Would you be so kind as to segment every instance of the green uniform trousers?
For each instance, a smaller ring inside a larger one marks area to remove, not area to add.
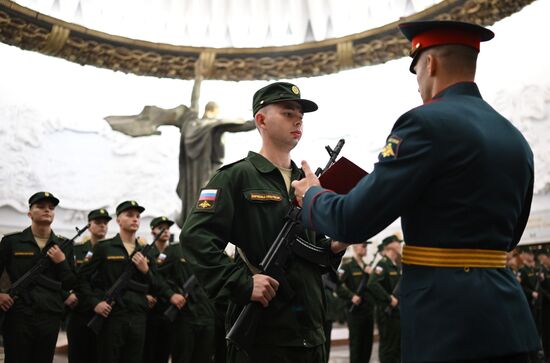
[[[168,363],[170,355],[170,340],[172,336],[172,324],[156,312],[151,312],[148,314],[147,321],[146,334],[144,352],[144,358],[143,363]],[[180,344],[184,344],[183,339]]]
[[[401,338],[400,319],[397,317],[388,317],[383,311],[379,311],[377,315],[380,340],[379,351],[379,355],[380,363],[401,363]]]
[[[331,336],[333,324],[333,320],[326,320],[323,326],[323,328],[325,336],[326,341],[325,342],[325,352],[326,358],[324,362],[328,363],[329,357],[330,357],[331,343]]]
[[[146,314],[142,312],[120,312],[111,315],[106,319],[98,337],[98,363],[140,363],[143,358],[143,349],[145,340],[146,318]]]
[[[69,316],[67,328],[68,350],[68,359],[69,363],[97,363],[97,338],[94,332],[87,327],[87,323],[93,318],[94,314],[92,313],[84,313],[76,311],[72,311]]]
[[[313,347],[308,348],[300,347],[287,347],[279,346],[255,345],[248,354],[241,350],[236,349],[234,345],[230,344],[228,347],[228,357],[227,361],[230,363],[291,363],[317,363],[326,361],[325,345],[323,344]]]
[[[360,363],[369,362],[371,356],[373,341],[374,319],[374,315],[362,315],[349,313],[348,320],[349,337],[350,357],[350,363]]]
[[[61,316],[50,313],[39,313],[35,312],[28,314],[21,312],[10,311],[6,316],[3,337],[4,335],[5,363],[52,363],[54,355],[56,343],[60,326]]]
[[[213,361],[215,350],[215,328],[214,324],[210,325],[203,325],[193,324],[186,321],[184,316],[179,315],[173,325],[172,336],[173,338],[171,343],[172,347],[172,363],[209,363]]]

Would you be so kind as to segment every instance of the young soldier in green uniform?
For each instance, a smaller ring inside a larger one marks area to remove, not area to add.
[[[376,301],[377,309],[377,320],[380,340],[379,351],[379,358],[381,363],[400,363],[401,359],[400,318],[398,306],[398,298],[394,295],[394,291],[400,279],[401,273],[399,263],[401,247],[401,241],[394,235],[385,238],[382,242],[384,250],[384,257],[378,262],[369,279],[368,287]]]
[[[365,243],[353,245],[353,258],[341,267],[341,279],[343,283],[338,292],[339,296],[347,300],[349,338],[350,356],[350,363],[368,362],[371,356],[373,340],[374,320],[374,315],[375,303],[369,288],[367,288],[367,284],[372,268],[366,265],[363,259],[366,255],[367,251],[367,245],[372,242],[365,242]]]
[[[519,277],[521,280],[521,286],[523,290],[532,312],[535,322],[537,319],[537,312],[535,308],[539,297],[539,291],[536,290],[537,282],[537,267],[535,262],[534,253],[530,247],[523,247],[521,251],[520,255],[523,265],[519,270]]]
[[[528,220],[533,193],[534,173],[533,154],[526,140],[513,125],[484,101],[474,81],[480,44],[493,38],[493,32],[475,24],[451,21],[418,21],[399,24],[400,30],[411,43],[412,62],[409,69],[416,74],[419,92],[424,104],[408,111],[399,117],[389,135],[372,172],[364,178],[347,195],[339,195],[323,188],[307,164],[303,163],[305,178],[293,184],[303,206],[302,223],[340,241],[355,243],[375,235],[400,217],[406,243],[403,250],[403,275],[400,304],[403,363],[464,361],[479,362],[526,362],[529,352],[538,350],[540,346],[533,320],[529,315],[527,302],[514,276],[505,266],[505,252],[513,249],[519,242]]]
[[[34,266],[36,262],[45,251],[52,262],[35,284],[32,285],[26,293],[15,301],[8,294],[0,293],[0,308],[5,312],[4,333],[5,363],[52,363],[57,339],[64,308],[64,302],[67,297],[64,291],[70,291],[76,283],[76,277],[73,270],[73,250],[71,245],[62,250],[58,247],[64,241],[54,233],[51,227],[59,200],[47,192],[37,192],[30,197],[28,215],[32,222],[31,226],[20,232],[4,236],[0,243],[0,275],[5,269],[12,284]]]
[[[70,314],[67,328],[68,350],[68,357],[69,363],[93,363],[97,362],[97,348],[96,335],[86,326],[94,314],[92,306],[86,306],[83,299],[80,297],[77,304],[73,307]],[[93,246],[99,241],[104,239],[108,231],[108,224],[111,218],[106,210],[102,208],[93,210],[88,215],[88,230],[90,233],[90,239],[83,243],[78,244],[74,246],[74,260],[77,273],[79,269],[91,259]]]
[[[321,362],[325,360],[323,327],[325,308],[320,266],[292,254],[286,269],[286,276],[293,291],[293,296],[280,296],[277,292],[280,283],[271,277],[257,272],[260,262],[279,233],[294,196],[290,186],[291,181],[299,177],[300,171],[291,160],[290,152],[298,143],[302,135],[304,113],[317,110],[316,103],[301,98],[299,88],[290,83],[275,82],[257,91],[253,98],[253,111],[256,125],[262,139],[262,146],[259,153],[250,152],[246,158],[221,168],[201,192],[199,199],[185,223],[180,238],[186,259],[191,263],[195,272],[209,294],[214,299],[231,298],[227,320],[231,326],[243,306],[251,301],[261,303],[264,308],[252,349],[246,353],[230,344],[228,348],[228,362]],[[234,263],[222,253],[229,242],[236,245],[239,252]],[[302,233],[303,238],[315,244],[314,237]],[[326,248],[330,247],[330,241],[325,239]]]
[[[79,279],[78,292],[88,306],[93,306],[95,314],[102,315],[105,319],[102,329],[98,337],[98,363],[140,362],[143,358],[147,312],[150,306],[145,295],[150,292],[157,296],[161,296],[181,309],[186,299],[180,294],[176,294],[157,276],[155,260],[140,253],[143,247],[137,241],[136,234],[140,224],[140,215],[145,209],[134,201],[125,201],[118,205],[116,211],[117,216],[116,221],[120,228],[120,232],[113,238],[98,242],[93,249],[93,254],[89,262],[83,265],[79,271]],[[139,272],[133,275],[131,283],[120,298],[111,305],[103,300],[105,293],[118,279],[129,263],[133,263]]]

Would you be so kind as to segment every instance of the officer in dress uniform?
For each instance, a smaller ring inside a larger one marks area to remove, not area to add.
[[[399,301],[395,291],[400,279],[401,273],[400,259],[401,241],[396,235],[385,237],[381,244],[384,250],[384,257],[378,262],[371,275],[368,283],[368,287],[376,302],[377,307],[376,311],[380,342],[379,349],[379,358],[381,363],[397,363],[401,362],[400,316],[398,305]]]
[[[353,257],[349,262],[342,265],[340,270],[342,284],[338,292],[339,296],[347,301],[347,309],[348,314],[347,319],[349,334],[350,363],[368,362],[371,356],[373,339],[375,302],[371,292],[367,287],[367,283],[371,274],[372,267],[367,266],[363,259],[366,255],[367,251],[367,245],[372,242],[369,241],[364,243],[353,245]]]
[[[483,100],[474,79],[480,42],[489,40],[495,35],[489,29],[473,24],[450,21],[423,21],[399,24],[401,31],[412,42],[410,71],[416,75],[423,104],[403,114],[397,121],[388,137],[371,174],[365,177],[345,196],[323,189],[307,164],[303,163],[306,178],[293,184],[297,195],[303,199],[302,223],[338,240],[352,243],[372,237],[400,216],[406,244],[403,250],[403,273],[400,302],[403,362],[526,362],[529,352],[538,350],[540,345],[526,299],[511,271],[505,268],[505,253],[518,245],[528,218],[532,199],[534,176],[533,154],[527,142],[517,129]]]
[[[279,281],[261,273],[258,266],[281,229],[294,197],[290,183],[299,177],[300,171],[290,157],[290,152],[298,143],[302,135],[304,113],[317,110],[317,105],[313,102],[302,98],[297,86],[284,82],[274,82],[257,91],[253,98],[253,111],[256,125],[262,139],[262,146],[259,153],[250,152],[246,158],[235,163],[222,167],[202,190],[198,201],[184,224],[180,238],[186,259],[191,263],[197,276],[213,300],[231,299],[226,320],[232,325],[244,305],[252,301],[262,304],[264,308],[252,347],[246,353],[232,344],[228,345],[228,362],[323,362],[325,358],[323,325],[325,321],[325,300],[321,277],[323,271],[319,265],[292,254],[285,273],[294,294],[285,296],[278,295]],[[321,245],[328,249],[331,242],[322,236],[317,237],[311,231],[300,235],[307,241]],[[229,242],[235,244],[239,252],[234,262],[222,253]]]
[[[145,209],[134,200],[121,202],[116,209],[116,221],[120,228],[120,232],[115,237],[98,242],[93,248],[91,259],[80,268],[78,276],[79,282],[77,291],[87,306],[93,307],[95,313],[105,318],[101,331],[97,338],[98,342],[98,363],[119,363],[142,362],[147,313],[149,305],[146,295],[150,292],[157,296],[161,296],[179,308],[183,306],[185,299],[181,294],[175,293],[163,280],[158,277],[155,260],[149,256],[145,256],[140,252],[143,248],[135,236],[140,224],[140,215]],[[133,275],[128,288],[123,292],[122,296],[111,305],[104,299],[105,293],[118,279],[130,263],[134,264],[138,272]]]
[[[68,350],[68,357],[69,363],[93,363],[97,362],[97,345],[95,333],[87,327],[87,324],[94,315],[92,306],[86,306],[82,297],[78,297],[78,303],[73,307],[69,316],[69,320],[67,328]],[[106,209],[102,208],[90,211],[88,215],[88,230],[90,233],[90,239],[83,243],[78,244],[74,246],[74,256],[75,268],[78,275],[78,270],[91,259],[93,246],[99,241],[104,239],[108,231],[108,223],[112,219]]]
[[[59,200],[48,192],[39,192],[30,196],[28,216],[31,220],[31,226],[22,231],[4,236],[0,243],[0,274],[6,271],[12,284],[34,266],[38,259],[45,253],[52,261],[35,283],[31,285],[27,292],[14,301],[8,294],[0,293],[0,308],[4,311],[5,319],[3,332],[6,363],[52,363],[58,334],[66,300],[69,296],[66,292],[72,290],[76,282],[73,266],[73,249],[70,244],[62,250],[59,246],[64,242],[64,238],[56,236],[51,227]]]

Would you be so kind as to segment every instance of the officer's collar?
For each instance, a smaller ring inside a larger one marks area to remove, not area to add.
[[[263,156],[261,154],[249,151],[247,158],[258,171],[262,173],[270,173],[274,171],[274,170],[278,170],[276,166]],[[293,175],[299,171],[295,163],[291,159],[291,167]]]
[[[482,98],[479,90],[475,82],[460,82],[452,85],[439,92],[433,99],[434,100],[448,96],[459,95],[464,95]]]

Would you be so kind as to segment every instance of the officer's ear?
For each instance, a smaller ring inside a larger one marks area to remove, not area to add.
[[[266,119],[265,113],[261,110],[257,112],[254,118],[256,127],[259,130],[263,129],[265,126],[265,117]]]

